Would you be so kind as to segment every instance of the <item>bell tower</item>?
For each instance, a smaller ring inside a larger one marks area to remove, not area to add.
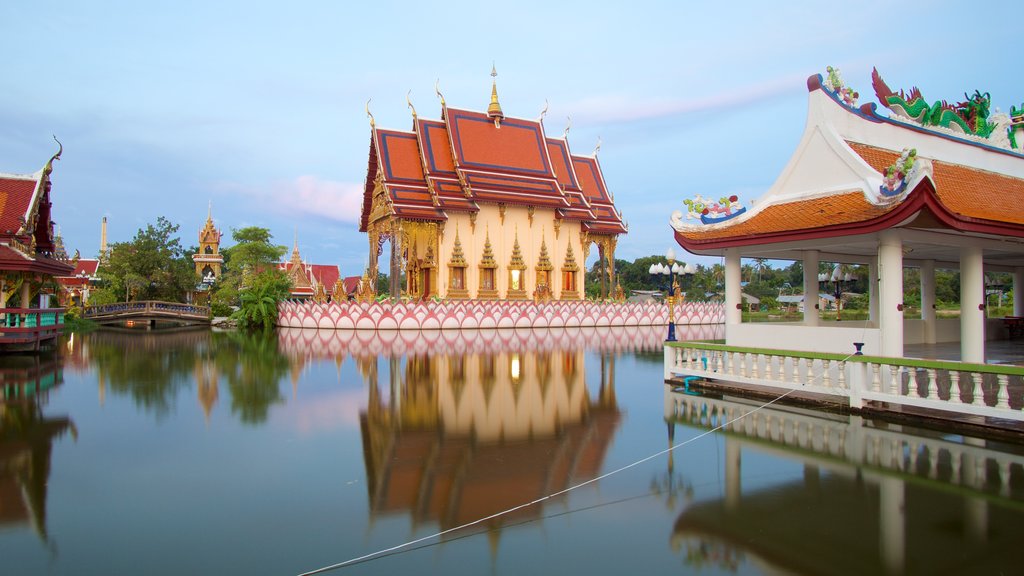
[[[204,284],[211,284],[220,278],[222,273],[223,256],[219,251],[219,246],[222,234],[214,225],[212,218],[212,202],[208,212],[208,217],[204,227],[199,233],[199,253],[192,256],[196,269],[196,273]]]

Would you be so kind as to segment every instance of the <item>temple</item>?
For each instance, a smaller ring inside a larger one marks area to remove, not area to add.
[[[726,340],[728,345],[756,347],[786,334],[787,348],[821,352],[849,352],[856,340],[867,354],[902,358],[905,344],[960,343],[962,362],[985,363],[985,340],[1005,336],[1004,318],[985,318],[985,272],[1013,273],[1013,316],[1024,316],[1024,156],[1024,111],[1014,108],[1012,114],[989,114],[990,95],[976,92],[955,106],[942,102],[927,106],[916,87],[908,94],[892,91],[875,71],[872,84],[881,104],[890,110],[888,115],[880,114],[875,104],[856,106],[857,93],[843,84],[837,70],[830,69],[826,78],[816,74],[808,79],[809,103],[805,132],[788,165],[763,197],[746,207],[736,196],[715,202],[699,197],[685,202],[688,214],[677,210],[671,218],[677,243],[694,254],[725,256]],[[787,326],[741,323],[740,257],[795,260],[803,261],[805,302],[817,302],[819,262],[865,265],[869,268],[870,321],[821,324],[816,307],[806,306],[802,323]],[[960,318],[935,318],[935,269],[960,271]],[[904,270],[907,266],[921,269],[921,318],[904,319]]]
[[[304,300],[312,300],[319,303],[324,303],[330,301],[344,301],[348,299],[348,294],[340,275],[340,268],[336,265],[330,265],[310,264],[304,261],[299,253],[298,240],[296,236],[290,260],[278,264],[278,268],[286,273],[291,283],[290,298]]]
[[[224,258],[219,249],[223,233],[216,228],[212,219],[212,203],[208,211],[208,217],[203,228],[199,233],[199,253],[192,255],[197,275],[204,284],[212,284],[222,276],[222,267],[224,263]]]
[[[487,113],[448,107],[439,90],[442,117],[438,120],[419,118],[410,100],[413,129],[406,131],[378,128],[370,115],[371,137],[360,227],[368,236],[370,252],[366,278],[376,278],[384,242],[391,242],[390,294],[416,298],[439,297],[452,299],[571,300],[583,298],[582,275],[591,244],[597,244],[603,268],[601,296],[610,296],[614,286],[614,253],[618,237],[628,230],[606,185],[596,154],[585,156],[571,154],[567,134],[555,138],[546,136],[542,119],[506,118],[500,104],[495,80]]]
[[[39,348],[40,342],[56,338],[63,320],[63,309],[49,309],[51,299],[58,291],[53,277],[69,275],[74,269],[58,246],[51,217],[50,180],[54,161],[60,159],[62,148],[38,171],[30,175],[0,174],[0,318],[0,350],[15,347]],[[8,304],[13,298],[17,308],[8,308]]]

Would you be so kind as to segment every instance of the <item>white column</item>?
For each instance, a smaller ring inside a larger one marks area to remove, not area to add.
[[[984,288],[983,257],[982,248],[975,246],[961,246],[960,253],[961,321],[961,361],[965,362],[984,363],[985,359],[984,344],[985,303]]]
[[[934,344],[936,340],[935,335],[936,326],[935,295],[936,282],[935,277],[935,268],[933,260],[926,260],[922,262],[920,270],[921,310],[921,318],[923,326],[923,341],[927,344]]]
[[[741,300],[742,302],[740,279],[740,254],[738,248],[727,248],[725,251],[725,315],[726,325],[737,325],[741,323]]]
[[[1016,267],[1013,273],[1013,291],[1014,295],[1013,304],[1013,316],[1024,316],[1024,268],[1020,267]]]
[[[869,271],[869,319],[877,328],[879,320],[879,298],[878,275],[878,265],[877,260],[869,263],[868,267]]]
[[[902,357],[904,337],[903,314],[903,264],[902,239],[896,230],[886,230],[880,233],[878,253],[879,285],[879,306],[881,341],[880,355],[890,357]]]
[[[819,254],[817,250],[804,250],[803,255],[804,321],[804,325],[811,326],[817,326],[819,323],[819,315],[817,306],[819,299],[818,280]]]

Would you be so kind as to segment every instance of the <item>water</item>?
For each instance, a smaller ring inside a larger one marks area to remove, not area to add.
[[[662,384],[661,328],[571,330],[390,333],[283,331],[270,340],[201,330],[164,333],[98,332],[65,341],[60,357],[0,359],[7,398],[0,409],[0,574],[298,574],[452,529],[402,551],[340,569],[331,574],[557,574],[690,573],[714,574],[1017,573],[1016,543],[1024,513],[1024,452],[1021,445],[949,435],[792,407],[766,407],[740,397],[692,396]],[[719,337],[720,326],[693,327],[687,337]],[[540,502],[459,530],[459,526],[535,500]],[[563,491],[654,455],[646,461],[573,490]],[[20,386],[28,380],[43,391],[24,397]]]

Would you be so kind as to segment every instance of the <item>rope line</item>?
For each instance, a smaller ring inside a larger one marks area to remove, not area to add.
[[[561,490],[493,514],[463,524],[402,543],[307,572],[301,573],[297,576],[312,576],[392,554],[398,551],[482,523],[543,502],[597,482],[635,467],[687,445],[727,427],[744,418],[776,403],[800,388],[792,387],[778,396],[730,420],[719,424],[683,442],[662,450],[593,478],[568,487]],[[819,379],[820,375],[812,378],[806,384],[811,384],[814,380]],[[849,359],[854,354],[849,354],[843,360]]]

